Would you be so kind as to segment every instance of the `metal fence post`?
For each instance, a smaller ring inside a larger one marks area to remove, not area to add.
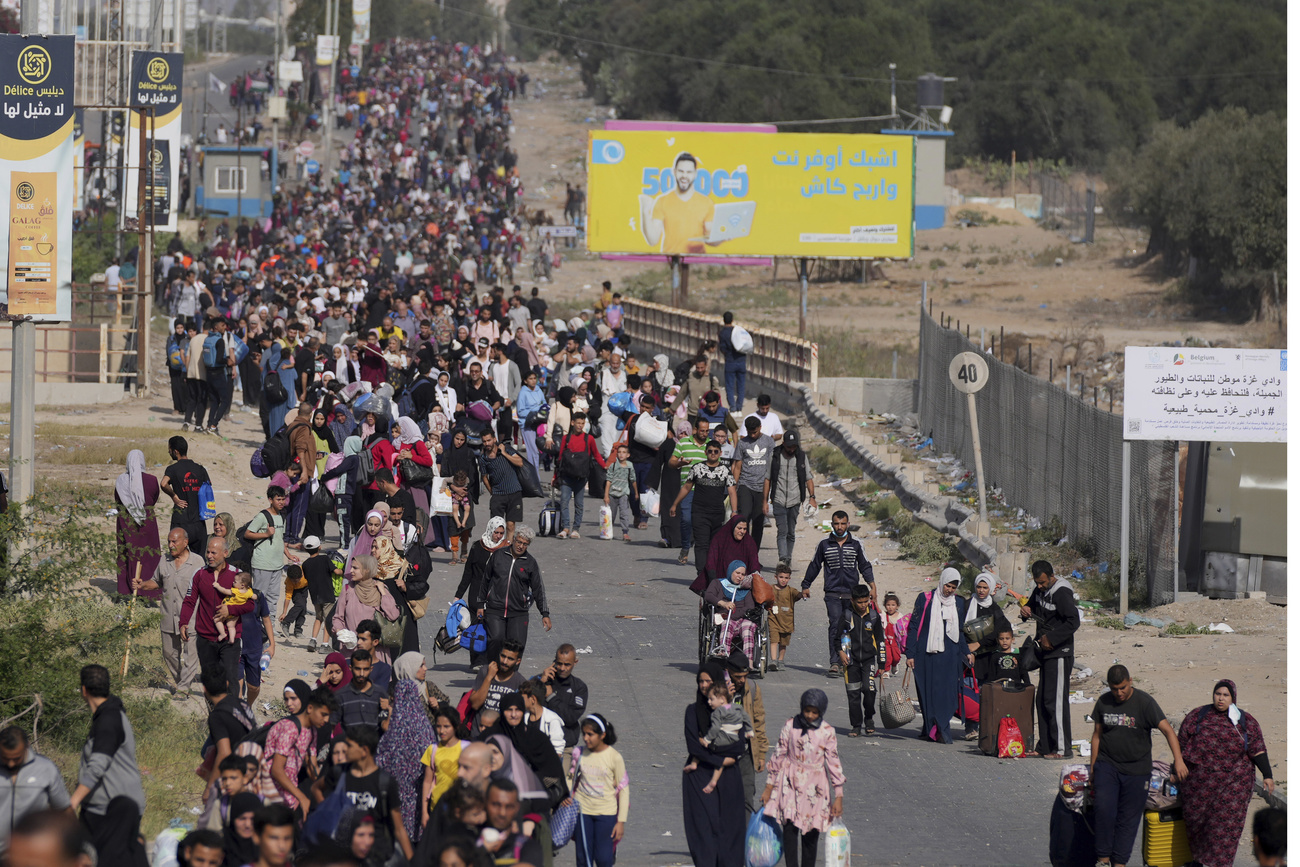
[[[99,382],[103,384],[108,382],[108,353],[109,327],[107,323],[101,323],[99,327],[100,331],[99,352]]]

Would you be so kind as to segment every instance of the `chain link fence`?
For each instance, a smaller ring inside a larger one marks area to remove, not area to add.
[[[1096,196],[1090,185],[1086,191],[1080,191],[1061,179],[1045,173],[1038,173],[1033,177],[1042,197],[1041,221],[1044,228],[1060,233],[1074,243],[1093,243],[1094,237]]]
[[[1109,559],[1117,575],[1119,564],[1113,559],[1121,544],[1122,416],[1096,408],[1054,386],[986,353],[990,371],[988,385],[976,395],[986,485],[1000,488],[1006,501],[1045,522],[1059,516],[1074,547],[1094,549],[1099,559]],[[1134,441],[1132,447],[1130,554],[1130,587],[1145,587],[1151,605],[1173,602],[1175,582],[1175,481],[1176,443]],[[941,453],[951,453],[970,469],[975,465],[968,423],[966,398],[951,385],[948,372],[951,359],[959,352],[980,350],[958,331],[942,327],[923,311],[921,315],[919,374],[919,423]]]

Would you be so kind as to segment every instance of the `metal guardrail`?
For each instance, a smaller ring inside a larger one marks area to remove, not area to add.
[[[624,328],[634,341],[634,345],[647,345],[676,357],[692,358],[705,340],[716,340],[723,324],[721,316],[703,314],[637,299],[624,299]],[[747,357],[747,377],[762,379],[793,393],[796,383],[807,383],[815,392],[818,378],[818,345],[800,338],[763,328],[746,328],[754,342],[754,347]]]
[[[107,383],[138,378],[138,353],[133,339],[136,329],[132,327],[113,327],[105,323],[88,326],[71,326],[37,325],[36,332],[41,343],[36,347],[37,363],[36,374],[39,382],[92,382]],[[6,365],[0,368],[0,375],[9,376],[12,371],[10,363],[11,354],[5,352]],[[126,335],[117,339],[122,348],[112,349],[113,335]],[[134,362],[124,365],[123,360]],[[51,346],[53,336],[55,345]]]

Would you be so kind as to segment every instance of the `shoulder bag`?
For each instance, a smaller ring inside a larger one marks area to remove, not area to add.
[[[884,694],[880,700],[880,710],[884,726],[888,729],[898,728],[911,722],[917,716],[911,702],[909,686],[911,671],[909,667],[905,672],[902,684],[898,690]]]

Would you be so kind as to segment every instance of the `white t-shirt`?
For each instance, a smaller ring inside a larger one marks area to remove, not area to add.
[[[116,264],[111,264],[105,269],[106,291],[112,293],[118,293],[120,285],[120,266]]]
[[[546,734],[557,754],[563,757],[565,745],[563,722],[557,713],[549,708],[543,707],[540,716],[539,725],[543,733]],[[530,717],[526,715],[525,719],[526,723]]]
[[[759,419],[761,433],[770,437],[779,444],[781,438],[784,432],[783,426],[779,418],[775,412],[770,409],[766,416],[761,416],[756,413],[752,413],[745,418],[753,417]],[[741,431],[745,431],[745,426],[742,422]]]

